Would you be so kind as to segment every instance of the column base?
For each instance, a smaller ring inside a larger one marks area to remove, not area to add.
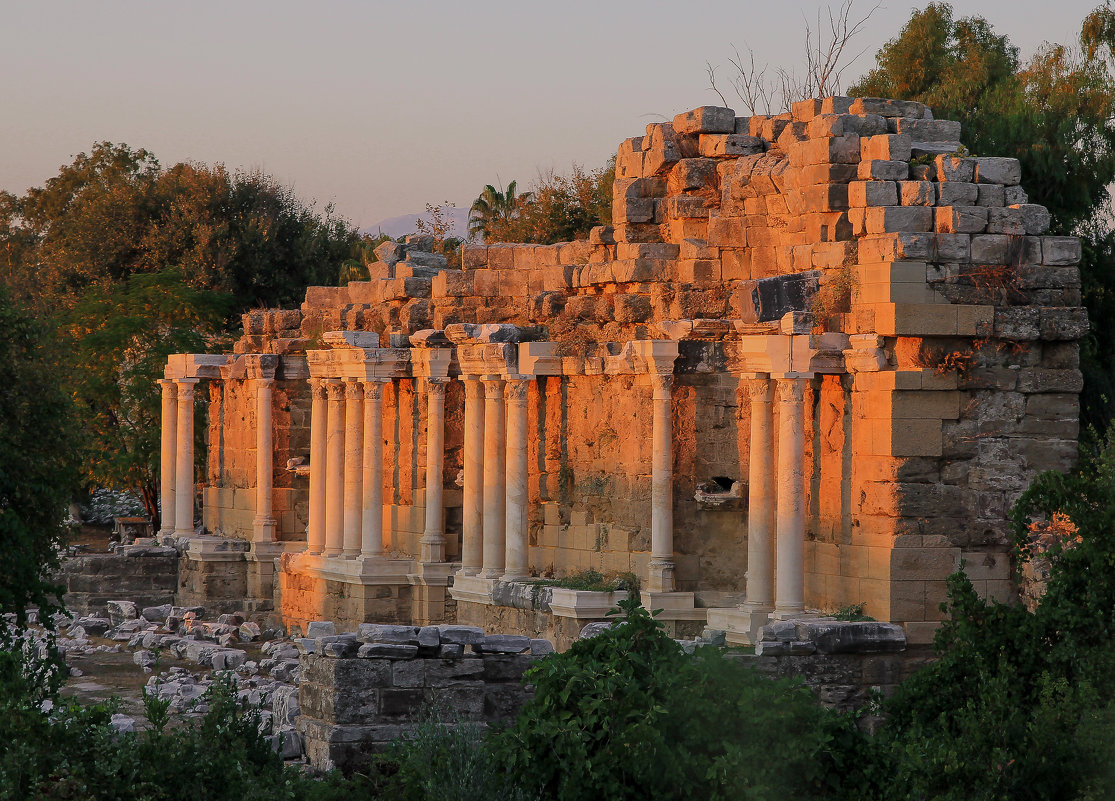
[[[641,605],[650,611],[661,610],[657,618],[664,621],[707,621],[707,609],[695,607],[695,593],[668,591],[664,592],[649,590],[641,593]]]
[[[647,584],[647,590],[651,593],[672,593],[675,587],[674,576],[675,564],[670,561],[659,560],[650,562]]]
[[[259,543],[274,542],[275,538],[277,522],[274,518],[268,517],[258,517],[253,520],[253,543]]]
[[[444,563],[446,554],[446,545],[444,536],[432,535],[424,535],[420,540],[420,561],[423,563]]]
[[[791,608],[776,609],[772,612],[770,617],[772,621],[799,620],[816,618],[820,616],[817,612],[806,611],[803,605],[801,609]]]
[[[454,600],[490,605],[492,601],[492,592],[496,583],[495,579],[475,575],[471,576],[463,576],[458,573],[454,578],[453,584],[448,591],[450,595]]]

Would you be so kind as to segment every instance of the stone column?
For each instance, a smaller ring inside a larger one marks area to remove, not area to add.
[[[256,426],[256,513],[253,522],[253,538],[255,542],[270,542],[275,540],[276,521],[272,515],[273,467],[272,422],[272,387],[275,381],[265,378],[256,378],[255,382],[257,395]]]
[[[194,535],[194,389],[199,380],[195,378],[176,379],[177,387],[177,416],[175,480],[175,523],[174,532],[177,537],[188,537]]]
[[[426,382],[427,392],[427,433],[426,466],[425,519],[423,534],[420,541],[421,549],[420,562],[445,562],[445,538],[443,488],[444,456],[444,402],[446,378],[427,378]]]
[[[344,452],[345,432],[344,383],[337,379],[325,380],[328,396],[327,435],[325,473],[326,496],[325,519],[325,556],[338,556],[343,552],[344,502],[344,480],[345,456]]]
[[[161,388],[162,396],[160,486],[161,490],[160,507],[160,534],[164,536],[173,535],[176,521],[175,486],[176,436],[177,420],[177,388],[173,380],[162,379],[158,381]]]
[[[314,555],[321,554],[325,545],[326,470],[327,452],[327,392],[322,379],[311,379],[311,433],[310,456],[309,497],[309,515],[307,531],[307,552]]]
[[[382,392],[385,381],[380,380],[364,381],[364,425],[362,490],[363,494],[361,532],[361,558],[381,557],[384,553],[383,526]]]
[[[484,388],[479,378],[462,376],[465,392],[463,457],[464,483],[463,487],[462,564],[462,575],[476,575],[480,572],[483,561],[483,524],[485,445]]]
[[[805,484],[803,464],[804,446],[804,396],[807,380],[803,378],[778,378],[779,424],[776,533],[777,545],[775,616],[788,617],[804,612],[804,498]]]
[[[504,382],[502,378],[484,378],[485,403],[484,436],[483,538],[483,568],[480,575],[484,578],[498,578],[503,575],[505,564],[505,508],[506,500],[505,471],[506,451],[504,393]]]
[[[776,466],[773,433],[773,384],[769,376],[747,379],[747,388],[750,400],[750,449],[748,461],[748,497],[746,599],[744,607],[747,611],[768,612],[773,609],[774,591],[774,553],[776,498]]]
[[[345,385],[346,402],[345,406],[343,520],[343,554],[345,558],[354,559],[359,555],[362,545],[362,480],[364,395],[360,383],[355,380],[346,380]]]
[[[653,592],[674,592],[672,445],[672,375],[652,374],[653,397],[651,507],[651,558],[647,589]]]
[[[506,493],[505,512],[506,538],[504,579],[509,580],[526,578],[528,569],[528,497],[527,399],[530,379],[514,378],[507,382],[506,394],[507,406]]]

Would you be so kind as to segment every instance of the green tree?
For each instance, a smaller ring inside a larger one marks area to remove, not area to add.
[[[223,323],[233,302],[230,294],[193,289],[175,272],[132,275],[120,282],[91,288],[62,317],[61,334],[68,347],[63,361],[81,435],[74,443],[79,445],[83,479],[91,486],[137,492],[152,520],[158,522],[158,479],[161,407],[156,384],[171,353],[202,352],[228,344],[219,341]],[[201,445],[205,426],[195,425],[195,433]]]
[[[1083,22],[1077,45],[1046,44],[1028,63],[1020,63],[1017,49],[982,17],[955,18],[951,5],[935,2],[913,13],[898,37],[888,42],[876,55],[877,66],[849,91],[853,94],[896,97],[927,102],[937,116],[962,122],[965,143],[974,153],[1018,157],[1023,169],[1023,183],[1033,202],[1043,204],[1052,212],[1052,233],[1077,234],[1085,241],[1081,266],[1084,300],[1094,327],[1081,352],[1086,382],[1082,408],[1083,420],[1102,432],[1111,418],[1109,399],[1115,396],[1115,301],[1112,296],[1115,286],[1115,247],[1107,188],[1115,178],[1115,73],[1112,69],[1112,46],[1115,42],[1115,12],[1107,4],[1096,9]]]
[[[507,227],[511,225],[519,212],[521,204],[529,198],[529,193],[518,194],[516,181],[512,180],[505,190],[496,189],[493,185],[487,185],[470,207],[469,220],[469,235],[482,237],[486,241],[509,241],[498,238]]]
[[[54,360],[48,352],[49,334],[42,326],[14,305],[6,291],[0,286],[0,561],[0,614],[15,613],[22,624],[27,606],[38,605],[47,615],[54,607],[50,572],[59,566],[57,553],[64,540],[63,520],[75,480],[70,404],[60,388],[57,373],[49,366]]]
[[[181,163],[164,170],[152,153],[102,141],[39,187],[20,197],[0,192],[0,256],[5,281],[17,292],[45,308],[72,303],[89,287],[121,281],[134,274],[176,269],[193,288],[233,293],[237,302],[233,311],[300,302],[306,285],[337,283],[342,262],[355,255],[360,238],[354,228],[327,207],[322,215],[302,203],[292,192],[261,173],[230,173],[223,167]]]

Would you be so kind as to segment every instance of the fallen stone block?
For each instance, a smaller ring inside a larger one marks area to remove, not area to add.
[[[418,645],[396,644],[376,642],[361,644],[356,655],[361,658],[413,659],[418,655]]]
[[[733,133],[735,129],[735,111],[729,108],[712,106],[704,106],[676,115],[673,120],[673,131],[677,134]]]
[[[167,618],[171,613],[172,606],[168,604],[148,607],[143,608],[140,614],[146,620],[160,623],[165,622]]]
[[[479,653],[521,654],[530,648],[530,638],[519,635],[507,635],[495,634],[485,636],[480,642],[473,645],[473,649]]]
[[[1018,159],[1002,157],[979,157],[972,160],[975,162],[974,180],[978,183],[989,183],[1007,186],[1020,184],[1021,178],[1021,167]]]
[[[365,623],[358,626],[357,637],[360,641],[367,643],[379,643],[409,645],[419,646],[419,627],[412,626],[381,624],[371,624]]]
[[[332,621],[310,621],[307,625],[305,633],[305,637],[312,639],[328,636],[336,634],[335,625]]]
[[[464,646],[472,645],[481,641],[485,635],[484,629],[478,627],[450,624],[443,624],[438,626],[440,641],[443,645],[448,644],[458,644]]]

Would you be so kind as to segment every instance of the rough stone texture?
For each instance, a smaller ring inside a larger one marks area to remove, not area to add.
[[[150,606],[173,603],[178,585],[179,566],[178,554],[174,549],[166,548],[137,557],[128,556],[124,553],[88,554],[68,558],[63,561],[61,571],[56,579],[65,589],[64,599],[68,609],[76,615],[107,611],[110,603],[125,595],[131,600],[133,613],[136,604]]]
[[[450,706],[462,719],[487,725],[510,722],[531,695],[520,679],[535,657],[497,653],[461,654],[453,658],[434,657],[416,658],[417,646],[370,644],[361,646],[360,658],[334,658],[327,655],[303,655],[300,660],[301,676],[298,698],[300,713],[295,720],[298,732],[302,735],[311,765],[320,770],[339,768],[347,772],[368,766],[374,754],[383,752],[391,741],[412,731],[427,700],[439,700]],[[390,649],[414,649],[407,655]]]
[[[747,510],[699,508],[694,490],[714,478],[739,481],[750,459],[748,399],[731,367],[739,361],[736,342],[761,281],[786,286],[818,273],[816,294],[804,293],[787,308],[823,310],[812,331],[857,338],[836,356],[842,374],[815,375],[806,394],[806,604],[817,609],[863,602],[872,617],[904,623],[911,642],[927,642],[937,624],[945,577],[960,564],[992,563],[972,579],[988,598],[1010,594],[1006,512],[1037,471],[1070,467],[1075,455],[1079,339],[1084,333],[1077,238],[1045,236],[1047,211],[1027,202],[1014,159],[963,156],[956,123],[936,120],[923,104],[878,98],[828,98],[796,104],[791,115],[743,118],[713,106],[695,110],[625,141],[618,150],[613,225],[596,228],[587,241],[550,245],[468,245],[459,272],[395,251],[372,266],[370,281],[309,289],[301,309],[251,312],[236,352],[277,353],[281,357],[274,394],[276,507],[281,540],[304,538],[306,479],[284,465],[308,451],[308,405],[304,351],[325,330],[371,331],[397,338],[457,324],[513,324],[560,345],[562,374],[533,380],[529,393],[530,568],[543,576],[587,570],[647,572],[649,561],[650,386],[608,366],[622,362],[623,342],[677,335],[681,339],[673,389],[675,577],[678,589],[736,596],[745,589]],[[205,526],[246,539],[254,512],[253,395],[248,381],[212,382]],[[384,393],[386,539],[392,552],[416,555],[424,521],[425,403],[414,379],[392,381]],[[367,589],[280,572],[278,593],[292,623],[327,615],[346,622],[415,620],[410,586]],[[461,604],[458,620],[569,643],[584,624],[506,605],[467,610]],[[460,553],[461,387],[451,381],[446,396],[445,496],[449,560]],[[196,585],[197,594],[240,591],[230,579]]]

